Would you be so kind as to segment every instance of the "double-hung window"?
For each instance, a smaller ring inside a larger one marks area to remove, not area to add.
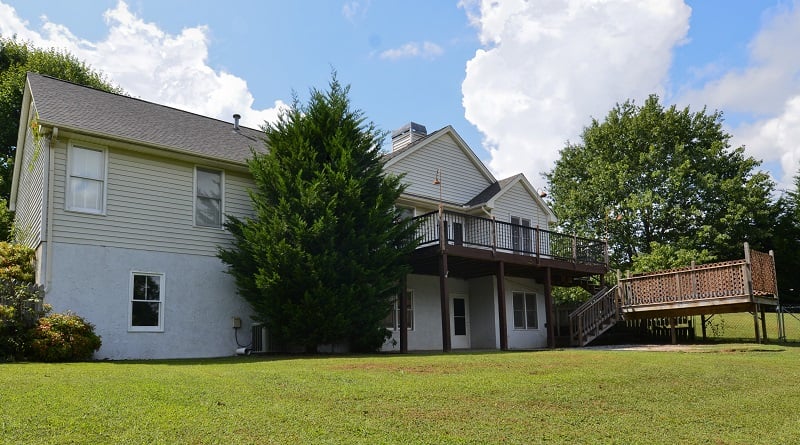
[[[68,153],[66,206],[67,210],[101,214],[105,213],[106,165],[106,150],[74,145],[70,145]]]
[[[513,313],[514,329],[538,329],[538,319],[536,299],[536,294],[531,292],[514,291],[512,294],[513,302]]]
[[[132,331],[142,331],[159,332],[163,331],[164,311],[164,286],[165,282],[163,274],[132,272],[131,277],[130,304],[130,325],[129,329]]]
[[[205,227],[211,227],[218,228],[222,227],[223,201],[223,171],[208,169],[197,167],[195,171],[195,225]]]
[[[384,325],[386,328],[394,331],[399,330],[400,324],[400,298],[395,298],[392,302],[392,308],[391,312],[384,321]],[[413,290],[407,290],[407,308],[406,306],[407,314],[407,324],[408,330],[413,330],[414,325]]]

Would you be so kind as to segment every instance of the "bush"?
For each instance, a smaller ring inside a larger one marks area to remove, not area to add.
[[[94,333],[94,326],[77,315],[69,312],[65,314],[53,314],[39,319],[37,327],[33,330],[32,337],[30,359],[48,362],[88,360],[101,347],[101,338]]]
[[[50,306],[42,303],[43,289],[35,284],[0,278],[0,361],[19,359],[25,356],[28,350],[30,331],[37,325],[37,321],[50,311]]]
[[[35,279],[35,269],[34,265],[35,251],[27,246],[4,242],[0,242],[0,279],[13,280],[32,283]]]

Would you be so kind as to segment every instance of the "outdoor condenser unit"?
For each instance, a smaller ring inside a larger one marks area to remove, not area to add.
[[[251,336],[252,340],[251,353],[264,353],[269,352],[269,336],[268,332],[267,327],[260,323],[254,323],[251,328]]]

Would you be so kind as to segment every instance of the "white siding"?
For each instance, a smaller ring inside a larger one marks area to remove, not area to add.
[[[43,226],[45,219],[46,205],[45,177],[48,167],[49,145],[49,138],[42,137],[35,143],[30,131],[26,131],[25,146],[18,148],[23,150],[22,164],[19,169],[17,204],[14,222],[15,228],[15,241],[36,249],[42,240]],[[35,115],[35,110],[32,110],[31,115]]]
[[[442,169],[442,201],[463,204],[468,202],[486,188],[490,182],[464,152],[459,147],[449,134],[445,134],[417,150],[388,167],[386,171],[396,174],[405,173],[404,181],[408,186],[405,193],[439,200],[439,186],[433,184],[437,169]]]
[[[508,190],[495,200],[495,206],[492,212],[499,221],[510,222],[510,216],[516,216],[530,220],[533,227],[538,226],[543,229],[549,229],[548,224],[547,213],[538,204],[521,183],[517,182]]]
[[[223,229],[194,227],[193,204],[194,198],[193,181],[195,164],[137,153],[108,146],[107,200],[105,216],[66,211],[64,207],[67,152],[67,144],[60,141],[55,152],[54,204],[53,235],[56,242],[139,249],[155,251],[215,256],[219,245],[230,243],[230,235]],[[251,209],[247,190],[253,182],[244,174],[225,171],[224,213],[239,216],[250,215]]]

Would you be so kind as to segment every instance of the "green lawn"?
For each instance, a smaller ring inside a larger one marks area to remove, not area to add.
[[[206,360],[56,364],[0,364],[0,442],[9,444],[46,443],[366,443],[525,443],[716,444],[793,443],[800,435],[800,424],[795,411],[800,404],[800,393],[794,386],[800,379],[800,348],[774,345],[707,345],[693,352],[654,352],[576,349],[531,352],[329,357],[237,358]]]

